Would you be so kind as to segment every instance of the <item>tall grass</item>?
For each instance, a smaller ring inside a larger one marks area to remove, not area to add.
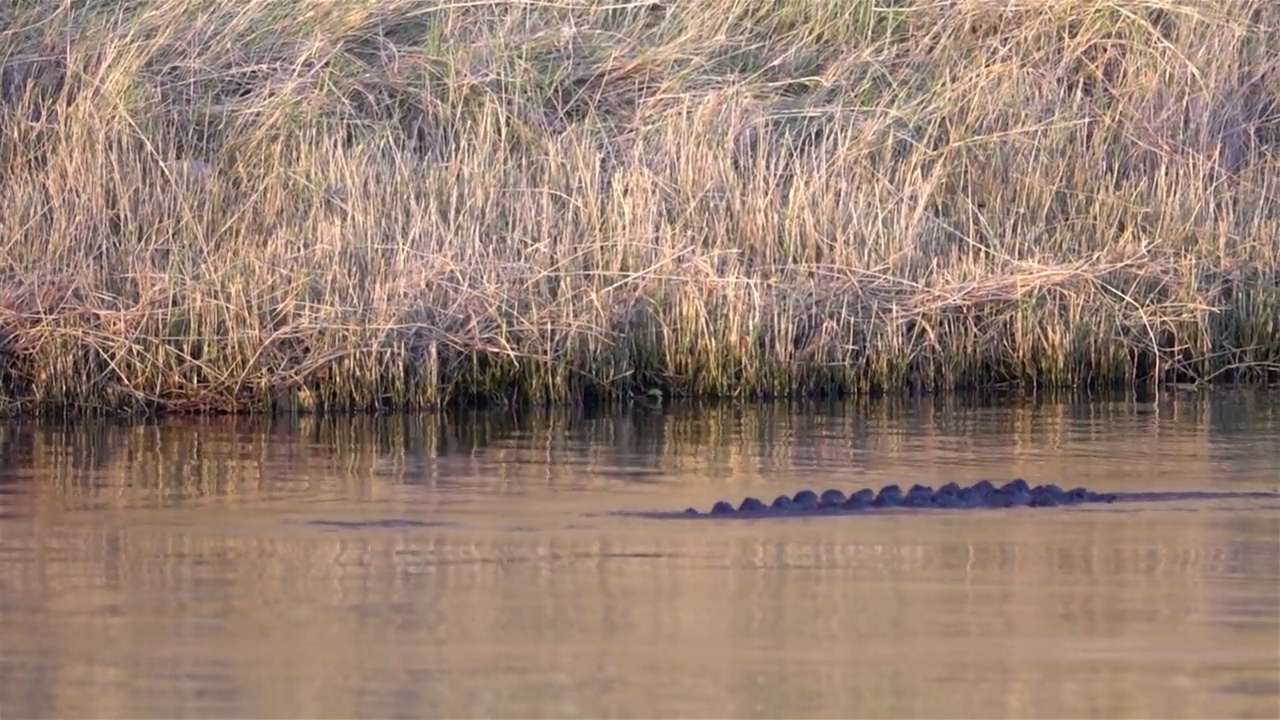
[[[1013,382],[1053,386],[1280,377],[1280,4],[1266,0],[1044,0],[1019,2],[872,0],[662,0],[658,2],[367,0],[11,0],[0,9],[0,399],[7,411],[409,408],[472,400],[564,401],[658,387],[677,394],[745,396],[919,390]]]

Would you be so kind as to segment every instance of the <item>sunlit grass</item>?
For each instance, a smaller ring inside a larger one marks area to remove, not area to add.
[[[662,387],[667,393],[747,396],[935,389],[1011,382],[1055,386],[1146,381],[1266,380],[1280,373],[1280,5],[1262,0],[1195,2],[1056,0],[1023,3],[826,0],[599,3],[253,0],[15,1],[0,9],[0,402],[7,411],[408,408],[471,400],[565,401]]]

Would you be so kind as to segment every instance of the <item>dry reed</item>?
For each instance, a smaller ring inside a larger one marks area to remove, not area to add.
[[[659,387],[673,394],[740,396],[944,389],[1005,383],[1076,387],[1141,381],[1274,380],[1280,370],[1280,4],[1268,1],[1072,0],[1007,1],[729,0],[634,2],[328,0],[14,0],[0,9],[0,407],[7,412],[416,408],[478,400],[563,402]]]

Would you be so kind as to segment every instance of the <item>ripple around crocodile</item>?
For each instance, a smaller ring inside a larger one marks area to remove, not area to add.
[[[781,495],[769,505],[754,497],[747,497],[736,507],[725,501],[718,502],[706,513],[690,508],[682,512],[648,512],[635,514],[655,518],[739,518],[748,519],[793,516],[860,514],[895,508],[916,509],[984,509],[1018,507],[1048,507],[1106,503],[1180,501],[1247,498],[1280,500],[1280,492],[1214,491],[1120,492],[1102,493],[1083,488],[1065,490],[1053,484],[1032,487],[1025,480],[1017,479],[1000,486],[984,480],[970,486],[948,483],[937,489],[917,484],[904,492],[897,484],[885,486],[878,493],[865,488],[849,495],[834,489],[819,493],[806,489],[791,496]]]

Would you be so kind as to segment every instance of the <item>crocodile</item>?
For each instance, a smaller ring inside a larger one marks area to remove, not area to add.
[[[835,488],[819,493],[805,488],[792,496],[781,495],[770,504],[749,496],[736,506],[721,500],[705,513],[691,507],[682,513],[643,513],[651,517],[734,518],[746,519],[785,516],[842,515],[873,512],[896,508],[921,509],[963,509],[1028,507],[1032,508],[1112,503],[1249,498],[1280,499],[1280,492],[1217,491],[1119,492],[1098,492],[1081,487],[1067,490],[1053,484],[1033,486],[1020,478],[999,486],[986,479],[967,487],[951,482],[937,488],[916,484],[905,491],[897,484],[886,485],[878,493],[865,488],[848,495]]]

